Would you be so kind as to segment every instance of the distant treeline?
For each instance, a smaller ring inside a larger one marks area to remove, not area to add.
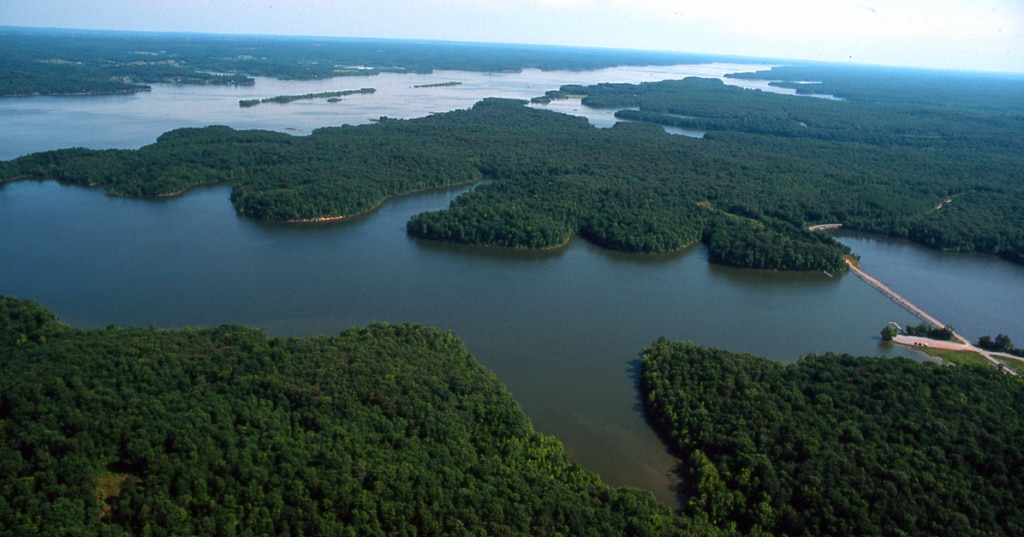
[[[859,65],[812,63],[776,66],[764,71],[729,74],[725,77],[736,79],[771,80],[770,85],[790,89],[801,95],[825,95],[856,102],[887,103],[900,106],[906,105],[923,106],[952,112],[967,109],[973,114],[984,108],[997,115],[1006,113],[999,110],[1009,103],[1014,108],[1020,108],[1013,103],[1024,97],[1024,78],[1019,74],[995,73],[971,73]]]
[[[902,359],[862,358],[830,354],[804,357],[796,364],[784,365],[756,356],[660,340],[643,352],[640,385],[648,418],[669,442],[684,462],[688,500],[683,512],[697,520],[750,535],[827,536],[870,535],[919,535],[946,536],[1019,535],[1024,529],[1024,445],[1018,440],[1024,432],[1024,385],[991,367],[948,367]]]
[[[305,94],[301,95],[281,95],[273,97],[260,99],[248,99],[239,101],[239,106],[245,108],[252,107],[262,103],[275,103],[284,104],[300,100],[305,100],[326,99],[331,100],[340,97],[358,94],[372,94],[376,92],[376,88],[364,88],[357,90],[348,90]]]
[[[535,68],[545,70],[589,70],[620,65],[664,65],[709,61],[706,56],[663,53],[523,45],[477,44],[370,39],[261,36],[236,36],[193,34],[93,31],[78,30],[0,27],[0,96],[106,94],[145,91],[152,83],[216,84],[253,84],[255,75],[283,79],[320,79],[344,76],[368,76],[386,72],[406,73],[451,70],[498,72]]]
[[[255,80],[233,68],[220,69],[208,62],[215,57],[223,57],[223,52],[204,59],[200,57],[206,52],[192,47],[192,38],[182,35],[175,37],[164,35],[158,39],[148,34],[0,27],[0,54],[4,59],[0,64],[0,97],[32,95],[102,95],[148,91],[153,83],[237,85],[253,85]]]

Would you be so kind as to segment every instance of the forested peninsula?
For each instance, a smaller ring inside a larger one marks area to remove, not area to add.
[[[659,340],[643,352],[640,385],[648,418],[684,460],[689,499],[683,511],[694,519],[748,534],[802,536],[893,535],[970,536],[1023,534],[1024,528],[1024,384],[987,366],[943,366],[904,359],[860,358],[843,355],[804,356],[797,364],[783,365],[764,358],[685,343]]]
[[[171,131],[141,150],[60,150],[30,155],[0,164],[0,179],[46,178],[106,188],[113,195],[149,196],[176,193],[202,183],[233,183],[232,201],[240,214],[268,220],[315,220],[343,217],[368,211],[390,196],[421,189],[490,180],[454,201],[448,210],[413,216],[407,231],[418,237],[474,244],[534,248],[557,247],[577,235],[606,248],[630,252],[669,252],[703,239],[713,261],[751,268],[844,271],[846,250],[824,234],[804,231],[810,225],[836,222],[853,229],[906,238],[934,248],[999,255],[1013,262],[1024,263],[1024,169],[1019,104],[967,102],[955,113],[920,104],[825,100],[745,90],[703,78],[637,85],[566,86],[549,95],[583,94],[587,105],[640,108],[618,112],[626,121],[611,129],[595,129],[583,119],[531,108],[518,101],[488,99],[471,108],[418,119],[319,129],[307,137],[215,127]],[[665,134],[661,123],[707,130],[703,140]]]
[[[138,151],[60,150],[0,163],[0,179],[48,178],[105,188],[112,195],[146,196],[175,194],[202,183],[233,183],[232,199],[239,213],[266,220],[307,221],[338,219],[370,210],[391,195],[485,179],[492,181],[459,198],[448,211],[414,216],[407,229],[414,236],[473,244],[538,248],[558,247],[577,235],[603,247],[630,252],[668,252],[704,240],[712,261],[749,268],[843,271],[845,250],[825,235],[802,230],[822,222],[907,239],[938,249],[997,255],[1024,264],[1024,82],[1006,77],[798,64],[731,78],[769,78],[800,93],[836,95],[841,101],[749,91],[704,78],[639,84],[570,85],[547,93],[540,102],[582,94],[584,106],[615,108],[620,119],[635,122],[607,130],[592,129],[582,120],[538,112],[510,102],[486,101],[469,110],[371,126],[322,129],[303,139],[256,131],[238,132],[221,127],[172,131]],[[451,69],[493,71],[524,69],[590,69],[611,65],[708,61],[694,56],[533,46],[430,44],[383,40],[99,32],[1,27],[0,95],[125,92],[144,90],[147,82],[251,84],[251,76],[310,78]],[[702,141],[664,135],[661,126],[706,131]]]
[[[677,519],[647,491],[611,488],[567,459],[559,441],[537,433],[507,390],[469,355],[457,337],[439,330],[414,326],[378,324],[311,339],[271,338],[260,330],[236,326],[167,330],[111,327],[88,331],[70,329],[37,303],[0,296],[0,527],[6,535],[595,535],[666,535],[689,532],[689,519]]]

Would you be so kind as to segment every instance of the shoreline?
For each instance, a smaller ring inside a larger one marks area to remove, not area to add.
[[[364,211],[346,215],[336,215],[320,217],[303,218],[280,220],[265,219],[246,215],[251,218],[266,222],[277,222],[289,224],[311,224],[329,222],[334,222],[370,214],[378,209],[390,200],[410,195],[414,195],[432,191],[437,191],[451,189],[456,189],[473,185],[488,180],[484,178],[478,178],[469,181],[438,186],[427,187],[397,194],[388,195],[381,199],[380,201]]]
[[[50,93],[46,92],[25,93],[0,95],[0,99],[5,99],[9,98],[14,99],[30,97],[78,97],[109,96],[132,95],[133,94],[152,91],[151,87],[147,85],[139,89],[131,89],[112,91],[95,91]]]
[[[830,230],[839,229],[843,227],[843,223],[828,223],[826,224],[821,224],[808,227],[807,230],[812,232],[819,231],[825,231]]]
[[[348,218],[348,216],[342,215],[334,215],[336,216],[316,217],[312,218],[294,219],[285,220],[284,223],[315,223],[339,221]],[[357,213],[360,214],[365,214],[363,213]]]
[[[1001,353],[992,353],[968,343],[932,339],[918,336],[911,336],[900,334],[893,338],[892,342],[917,349],[931,356],[925,349],[935,349],[947,351],[967,352],[979,355],[990,364],[1006,374],[1016,377],[1018,373],[997,358],[1012,358],[1020,360],[1024,359]],[[952,363],[947,359],[939,356],[945,363]]]

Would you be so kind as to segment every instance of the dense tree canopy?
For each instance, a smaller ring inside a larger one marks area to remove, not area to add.
[[[707,131],[705,138],[714,140],[722,152],[729,152],[777,188],[765,193],[756,181],[748,187],[749,196],[734,196],[743,208],[776,216],[794,223],[832,220],[850,228],[907,238],[933,248],[994,254],[1019,263],[1024,261],[1024,213],[1019,203],[1024,191],[1024,79],[994,76],[971,76],[940,73],[818,66],[779,68],[779,73],[755,73],[752,78],[786,78],[797,81],[824,80],[823,84],[777,83],[803,92],[830,93],[850,99],[843,101],[788,96],[727,86],[718,80],[690,79],[639,84],[600,84],[592,86],[566,86],[548,96],[585,95],[584,105],[624,109],[615,114],[622,119]],[[794,198],[777,191],[788,187]]]
[[[735,266],[754,268],[768,268],[780,270],[816,270],[827,271],[841,269],[845,266],[844,253],[849,254],[849,248],[842,245],[837,247],[835,241],[825,234],[804,232],[784,223],[769,226],[759,222],[734,217],[713,219],[705,230],[705,242],[708,248],[709,259],[714,262]]]
[[[575,234],[604,247],[629,252],[668,252],[704,239],[715,262],[769,269],[844,271],[843,248],[828,237],[803,231],[809,225],[838,222],[849,228],[907,238],[934,248],[991,254],[1024,263],[1024,141],[1021,105],[1006,100],[952,111],[927,104],[810,99],[741,89],[710,80],[690,79],[636,85],[566,86],[552,96],[583,92],[593,105],[621,107],[639,103],[641,110],[618,113],[637,122],[623,122],[610,129],[595,129],[583,119],[530,108],[518,101],[487,99],[468,109],[411,120],[390,120],[371,125],[319,129],[307,137],[215,127],[173,131],[140,150],[89,151],[74,148],[31,155],[0,164],[0,178],[36,177],[105,187],[114,195],[163,195],[211,182],[233,182],[232,200],[240,214],[271,220],[311,220],[347,216],[372,209],[390,195],[484,179],[490,180],[456,200],[448,210],[413,216],[407,231],[422,238],[511,247],[547,248],[562,245]],[[655,123],[707,129],[705,139],[670,136]]]
[[[559,442],[536,433],[509,393],[448,333],[422,327],[379,324],[312,339],[270,338],[259,330],[233,326],[205,329],[162,330],[111,327],[92,331],[71,330],[38,304],[5,297],[0,298],[0,527],[6,535],[656,535],[687,527],[647,492],[606,487],[597,477],[568,461]]]
[[[857,358],[844,355],[808,356],[789,366],[755,356],[660,339],[643,352],[641,388],[649,419],[684,457],[690,486],[687,514],[745,532],[763,531],[787,536],[861,535],[1017,535],[1024,532],[1024,391],[1020,381],[987,367],[947,367],[901,359]]]

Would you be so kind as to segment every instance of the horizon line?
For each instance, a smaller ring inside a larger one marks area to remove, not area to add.
[[[357,36],[341,36],[297,34],[239,33],[180,30],[135,30],[54,26],[28,26],[0,24],[0,32],[9,30],[26,31],[76,32],[120,34],[175,35],[222,37],[274,38],[347,41],[376,41],[478,46],[498,46],[532,48],[551,48],[571,50],[584,50],[656,55],[714,59],[718,61],[727,59],[769,64],[787,63],[808,66],[820,65],[864,68],[897,69],[938,73],[984,75],[1000,75],[1012,77],[1024,77],[1024,69],[1017,71],[928,67],[910,65],[878,64],[849,61],[754,56],[728,53],[678,51],[659,49],[647,49],[584,45],[569,45],[565,44],[459,40],[427,38]]]

